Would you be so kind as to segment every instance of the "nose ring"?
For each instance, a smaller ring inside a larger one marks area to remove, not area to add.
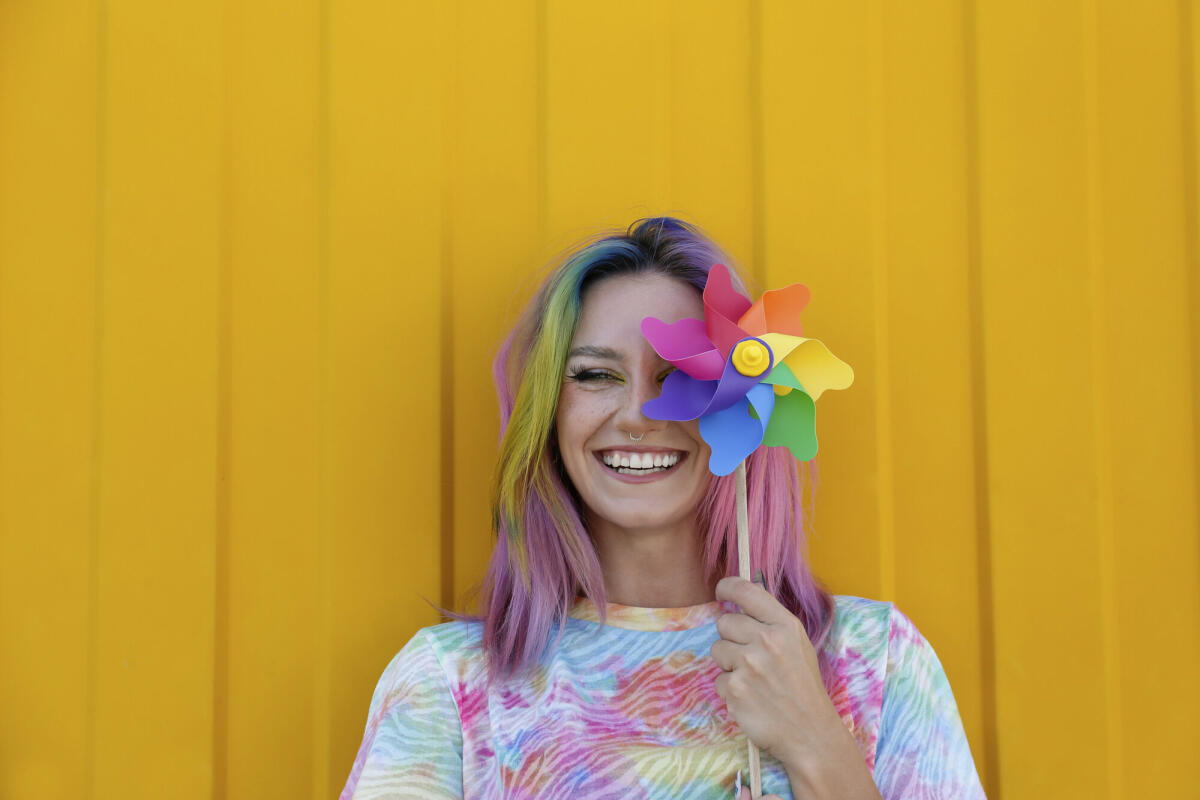
[[[641,441],[644,437],[644,433],[636,437],[635,438],[631,432],[627,432],[629,437],[631,441]]]

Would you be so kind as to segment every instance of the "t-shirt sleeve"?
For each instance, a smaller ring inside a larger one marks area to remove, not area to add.
[[[372,800],[408,798],[462,799],[462,729],[460,716],[434,639],[427,630],[420,630],[388,664],[373,693],[363,740],[339,800]]]
[[[906,615],[892,605],[890,620],[888,655],[874,773],[876,783],[884,800],[974,800],[985,797],[953,693],[944,670],[931,645]]]

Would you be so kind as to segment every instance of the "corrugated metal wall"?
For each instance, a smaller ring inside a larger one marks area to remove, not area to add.
[[[647,215],[672,212],[703,225],[766,287],[805,281],[815,296],[806,322],[858,371],[855,387],[821,404],[821,477],[812,561],[834,591],[896,601],[933,642],[950,676],[988,795],[1007,798],[1200,797],[1200,553],[1196,507],[1200,357],[1197,123],[1200,17],[1192,3],[1025,0],[903,3],[675,2],[193,2],[6,0],[0,8],[0,797],[322,798],[337,795],[360,739],[371,689],[391,654],[436,615],[424,601],[455,603],[479,576],[490,544],[485,488],[497,430],[488,370],[491,351],[543,265],[582,236]]]

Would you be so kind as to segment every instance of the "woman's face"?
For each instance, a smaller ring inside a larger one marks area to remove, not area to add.
[[[649,315],[670,323],[686,317],[703,318],[702,296],[696,288],[660,273],[611,277],[590,286],[584,298],[580,319],[569,350],[556,418],[558,446],[565,469],[591,515],[626,529],[667,526],[692,518],[709,481],[708,464],[709,448],[699,436],[698,423],[654,420],[642,415],[641,405],[659,395],[664,377],[674,368],[656,353],[640,332],[640,322]]]

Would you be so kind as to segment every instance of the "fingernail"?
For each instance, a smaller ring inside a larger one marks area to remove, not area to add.
[[[761,586],[764,590],[768,590],[763,571],[759,569],[753,582]]]

